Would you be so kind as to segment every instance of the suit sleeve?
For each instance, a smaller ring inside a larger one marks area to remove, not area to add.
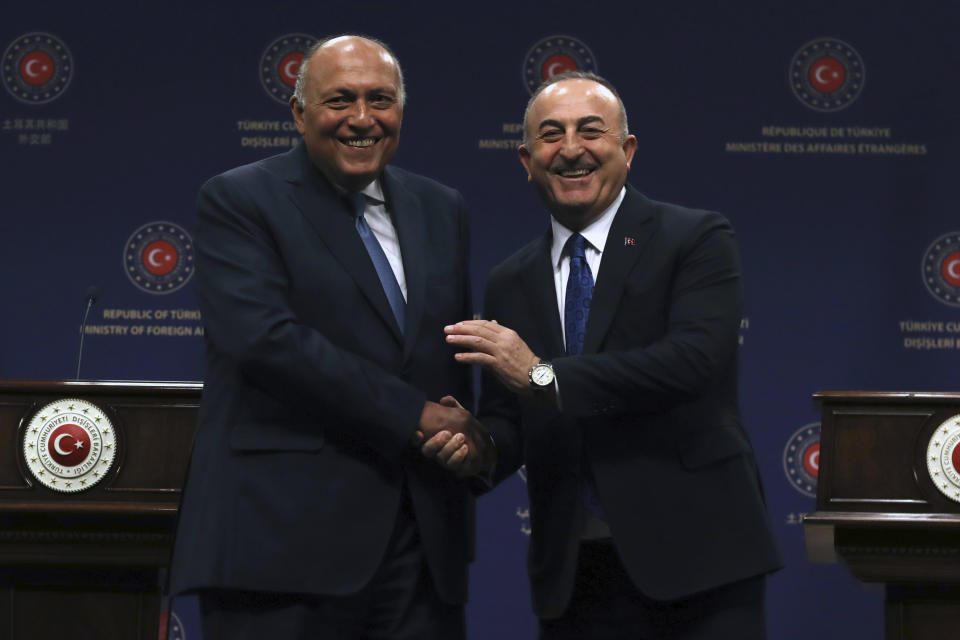
[[[720,214],[707,214],[684,233],[673,257],[672,281],[666,306],[666,330],[659,337],[637,348],[557,358],[553,362],[559,384],[563,411],[579,417],[600,415],[613,416],[638,413],[661,412],[704,395],[722,376],[730,373],[738,342],[738,330],[741,317],[741,288],[739,259],[733,230]]]
[[[210,349],[233,362],[243,379],[298,412],[315,416],[324,429],[345,429],[347,437],[363,442],[390,459],[398,459],[407,447],[426,400],[424,393],[380,367],[330,342],[319,330],[301,323],[288,300],[289,278],[281,254],[261,210],[263,205],[249,193],[242,181],[221,176],[208,181],[199,194],[197,232],[197,292]]]
[[[482,490],[489,490],[516,472],[524,462],[523,441],[521,426],[523,414],[520,399],[513,393],[494,375],[485,369],[481,369],[481,392],[477,417],[495,440],[498,454],[498,459],[492,475],[483,486]],[[516,282],[515,277],[507,276],[495,269],[491,274],[485,293],[484,304],[484,316],[488,318],[500,318],[509,317],[507,308],[509,304],[504,295]]]

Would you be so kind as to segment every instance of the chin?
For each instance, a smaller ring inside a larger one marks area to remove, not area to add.
[[[595,200],[591,198],[564,198],[556,200],[556,205],[560,208],[575,213],[587,210],[592,206]]]
[[[379,175],[382,170],[381,165],[367,165],[360,167],[355,166],[343,167],[340,168],[341,175],[350,180],[357,180],[369,177],[371,180]]]

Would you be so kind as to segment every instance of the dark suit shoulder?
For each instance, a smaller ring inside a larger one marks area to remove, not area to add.
[[[388,165],[385,171],[387,175],[403,184],[406,188],[415,193],[422,194],[429,194],[433,197],[443,197],[453,199],[460,199],[461,195],[457,190],[441,183],[433,179],[401,168],[393,165]]]
[[[293,155],[296,151],[295,149],[288,152],[276,155],[230,169],[210,178],[204,185],[204,189],[219,183],[230,183],[254,181],[260,181],[266,179],[274,179],[283,180],[289,177],[296,161]]]
[[[440,233],[447,227],[444,221],[454,224],[459,228],[465,243],[469,226],[469,217],[465,201],[459,192],[432,179],[388,164],[381,178],[381,184],[388,203],[393,209],[394,215],[402,216],[404,212],[418,211],[430,225],[436,227],[434,231]]]
[[[539,236],[525,245],[505,259],[491,270],[488,280],[492,284],[501,281],[508,281],[524,274],[534,261],[543,255],[545,245],[549,240],[549,231],[545,236]]]
[[[726,228],[732,231],[732,226],[725,216],[715,211],[688,207],[676,204],[650,199],[638,191],[628,186],[628,198],[624,201],[621,210],[626,212],[633,211],[642,215],[649,215],[655,218],[667,233],[683,235],[693,232],[703,232],[716,228]]]

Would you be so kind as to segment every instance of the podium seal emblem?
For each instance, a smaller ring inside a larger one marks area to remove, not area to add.
[[[69,398],[47,403],[35,413],[25,428],[23,443],[24,462],[32,475],[39,483],[52,490],[67,493],[79,492],[90,488],[99,482],[114,466],[117,452],[117,436],[114,426],[104,412],[94,404],[83,399]]]
[[[960,415],[955,415],[939,425],[928,443],[926,460],[929,476],[932,482],[943,495],[955,502],[960,502]]]

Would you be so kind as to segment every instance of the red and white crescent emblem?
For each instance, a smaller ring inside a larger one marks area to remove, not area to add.
[[[0,73],[0,83],[13,97],[22,102],[33,105],[44,104],[55,100],[64,94],[74,74],[74,64],[73,57],[65,43],[54,35],[43,32],[33,32],[22,35],[8,44],[2,55],[2,63],[3,73]]]
[[[843,64],[833,57],[826,56],[814,62],[809,71],[810,81],[812,85],[820,91],[827,93],[833,92],[842,86],[844,81],[846,72]]]
[[[144,249],[142,253],[142,257],[143,265],[147,270],[156,275],[165,275],[170,272],[176,267],[178,258],[178,253],[175,247],[170,242],[163,240],[158,240],[148,244]]]
[[[28,422],[23,434],[23,460],[33,477],[44,486],[57,492],[77,492],[91,488],[107,475],[113,467],[117,452],[117,434],[108,416],[95,404],[79,398],[69,398],[48,403],[36,411]]]
[[[818,441],[817,443],[812,445],[804,452],[803,463],[806,470],[814,477],[818,477],[819,469],[819,461],[820,445]]]
[[[557,54],[548,58],[543,63],[541,71],[542,78],[545,80],[564,72],[575,71],[579,68],[571,56],[563,54]]]
[[[819,464],[821,425],[817,423],[809,423],[796,430],[787,441],[784,448],[782,461],[785,474],[791,485],[802,494],[812,497],[816,497],[819,474]]]
[[[75,424],[67,423],[56,428],[52,431],[47,442],[49,453],[52,459],[62,465],[73,467],[83,462],[90,453],[90,437],[84,429]]]
[[[570,36],[562,35],[553,35],[541,39],[532,45],[524,58],[523,71],[524,84],[532,94],[542,82],[562,73],[573,71],[597,72],[596,58],[584,42]]]
[[[141,226],[132,233],[125,245],[123,257],[125,271],[131,282],[139,288],[150,293],[164,294],[173,292],[187,284],[194,272],[194,254],[193,243],[187,231],[178,225],[168,221],[154,221]]]
[[[929,478],[939,492],[954,502],[960,502],[960,415],[955,415],[942,422],[931,435],[927,446],[926,459]]]
[[[945,257],[941,265],[941,271],[944,279],[953,286],[960,287],[960,251],[949,254]]]
[[[862,92],[866,80],[864,62],[857,50],[847,43],[833,38],[826,37],[811,40],[797,50],[790,61],[789,72],[790,87],[797,99],[812,109],[826,112],[840,110],[852,104]]]
[[[272,98],[286,105],[295,88],[297,78],[305,53],[318,41],[315,37],[300,33],[289,33],[278,37],[268,44],[260,58],[259,71],[260,80],[263,87]]]
[[[295,86],[301,63],[304,57],[304,53],[300,52],[293,52],[283,57],[278,66],[278,73],[284,83],[291,87]]]
[[[955,231],[945,234],[934,240],[924,252],[921,265],[923,282],[928,292],[941,302],[954,307],[960,307],[960,231]]]
[[[42,51],[35,51],[23,57],[20,66],[20,73],[23,80],[32,85],[42,85],[50,81],[54,73],[54,61],[48,54]]]

